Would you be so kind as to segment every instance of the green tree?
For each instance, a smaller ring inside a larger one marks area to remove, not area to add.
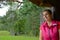
[[[14,10],[12,10],[12,7],[14,9],[13,6],[14,4],[15,6],[14,2],[8,3],[11,7],[10,9],[6,14],[6,16],[0,18],[0,29],[3,30],[3,29],[6,30],[10,31],[11,34],[14,35],[26,34],[27,35],[35,36],[39,35],[39,31],[40,19],[40,13],[43,9],[43,7],[39,7],[36,5],[32,3],[27,0],[24,0],[23,6],[19,9]]]

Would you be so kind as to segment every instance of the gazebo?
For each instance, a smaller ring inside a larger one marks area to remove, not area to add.
[[[54,15],[54,19],[59,20],[60,20],[60,0],[28,0],[30,1],[38,6],[46,6],[51,7],[52,5],[55,9]]]
[[[59,20],[60,20],[60,3],[59,5],[60,1],[60,0],[28,0],[30,1],[38,6],[43,6],[52,7],[52,5],[55,9],[54,15],[54,19]],[[13,2],[18,0],[5,0],[8,1],[13,1]],[[0,1],[4,1],[2,0],[0,0]]]

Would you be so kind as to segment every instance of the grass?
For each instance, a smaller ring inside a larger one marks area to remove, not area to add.
[[[38,37],[34,37],[24,36],[0,36],[0,40],[38,40]]]
[[[6,31],[0,31],[0,36],[9,36],[10,34],[10,32]]]
[[[23,35],[19,36],[13,36],[9,35],[9,32],[4,31],[0,31],[0,40],[38,40],[38,37],[28,36]],[[6,34],[6,35],[5,36],[5,34]]]

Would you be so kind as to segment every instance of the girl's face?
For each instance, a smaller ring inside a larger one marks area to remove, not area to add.
[[[50,15],[48,11],[44,11],[43,13],[43,17],[45,20],[46,21],[50,21],[52,19],[52,15],[51,14]]]

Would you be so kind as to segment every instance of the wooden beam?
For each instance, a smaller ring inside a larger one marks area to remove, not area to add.
[[[53,5],[48,2],[49,1],[37,0],[28,0],[30,1],[38,6],[46,6],[51,7]]]
[[[35,4],[39,6],[42,2],[42,0],[28,0]]]

